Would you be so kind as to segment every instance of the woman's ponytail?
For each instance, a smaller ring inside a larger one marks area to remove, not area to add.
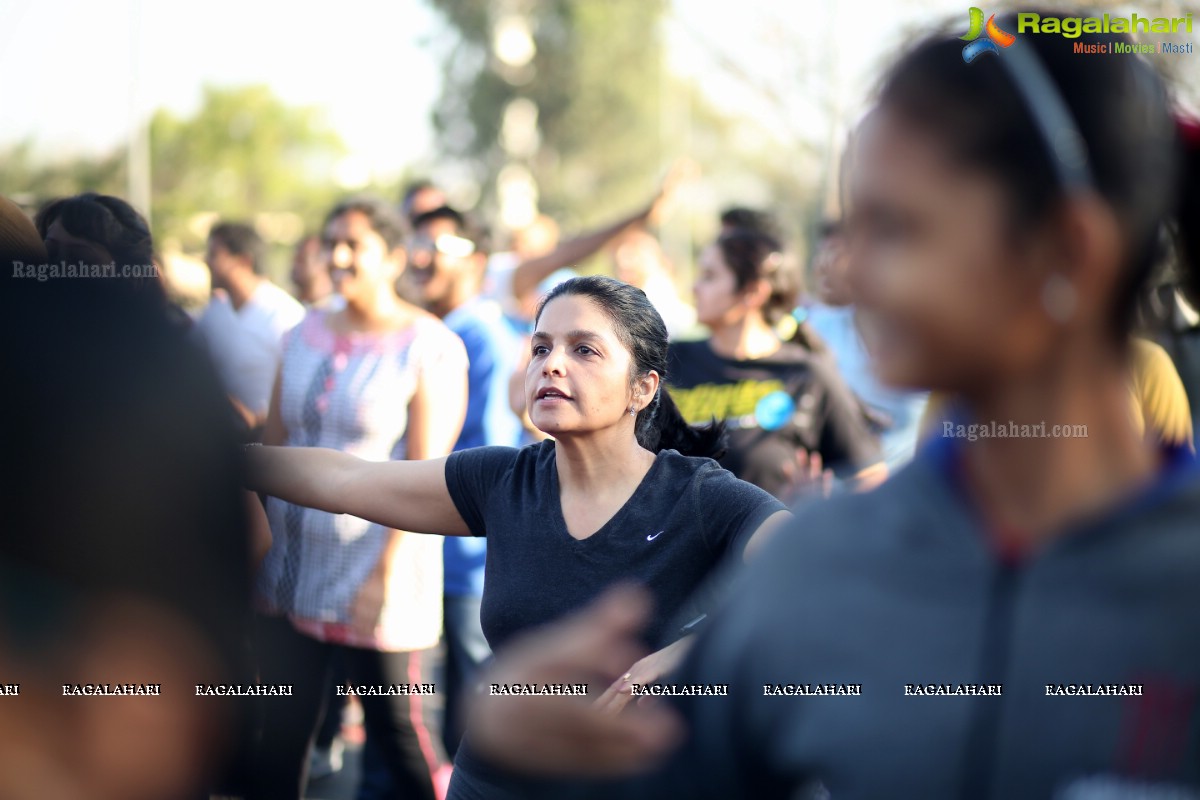
[[[646,449],[655,452],[672,448],[683,455],[719,459],[725,454],[727,447],[726,423],[715,420],[704,425],[689,425],[683,417],[666,388],[661,383],[653,401],[639,413],[636,423],[636,434],[639,444]]]

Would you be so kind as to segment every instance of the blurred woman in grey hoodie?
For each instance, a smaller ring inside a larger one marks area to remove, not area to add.
[[[1128,45],[1120,34],[1021,32],[1010,15],[969,43],[943,33],[920,43],[891,69],[860,135],[849,195],[850,270],[857,297],[883,331],[874,368],[895,388],[932,388],[961,396],[964,414],[873,494],[832,498],[805,509],[750,563],[677,674],[663,682],[729,685],[729,697],[690,697],[613,718],[579,706],[481,698],[471,725],[480,754],[511,768],[609,776],[657,768],[632,780],[598,785],[589,796],[915,798],[1200,797],[1200,478],[1190,451],[1149,442],[1130,420],[1126,382],[1135,296],[1157,258],[1164,222],[1194,204],[1178,194],[1195,195],[1195,137],[1179,136],[1162,83],[1147,63],[1132,55],[1081,55],[1074,47]],[[608,667],[605,653],[619,651],[639,619],[638,603],[623,595],[502,654],[493,681],[528,681]],[[1195,236],[1195,217],[1182,219],[1185,235]]]

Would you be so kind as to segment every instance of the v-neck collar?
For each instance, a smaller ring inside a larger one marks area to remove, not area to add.
[[[552,447],[551,456],[551,493],[553,509],[553,519],[556,530],[555,535],[566,539],[570,545],[582,547],[595,540],[602,541],[610,536],[610,532],[622,518],[628,515],[628,510],[641,500],[641,496],[647,491],[660,468],[663,458],[663,450],[655,454],[655,460],[631,495],[611,517],[589,536],[582,538],[577,538],[571,535],[563,512],[561,492],[557,469],[557,449]]]

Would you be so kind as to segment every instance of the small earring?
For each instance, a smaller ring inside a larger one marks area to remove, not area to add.
[[[636,416],[637,411],[635,406],[631,405],[629,412],[630,416],[632,417]]]
[[[1073,315],[1077,301],[1077,292],[1069,280],[1061,274],[1054,274],[1047,279],[1042,288],[1041,299],[1044,310],[1051,319],[1060,324],[1065,324]]]

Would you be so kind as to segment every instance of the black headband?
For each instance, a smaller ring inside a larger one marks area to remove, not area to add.
[[[1044,143],[1048,150],[1060,184],[1068,192],[1095,189],[1095,181],[1090,167],[1087,145],[1065,102],[1031,45],[1022,47],[1018,39],[1017,46],[1008,48],[998,58],[1032,116]]]

